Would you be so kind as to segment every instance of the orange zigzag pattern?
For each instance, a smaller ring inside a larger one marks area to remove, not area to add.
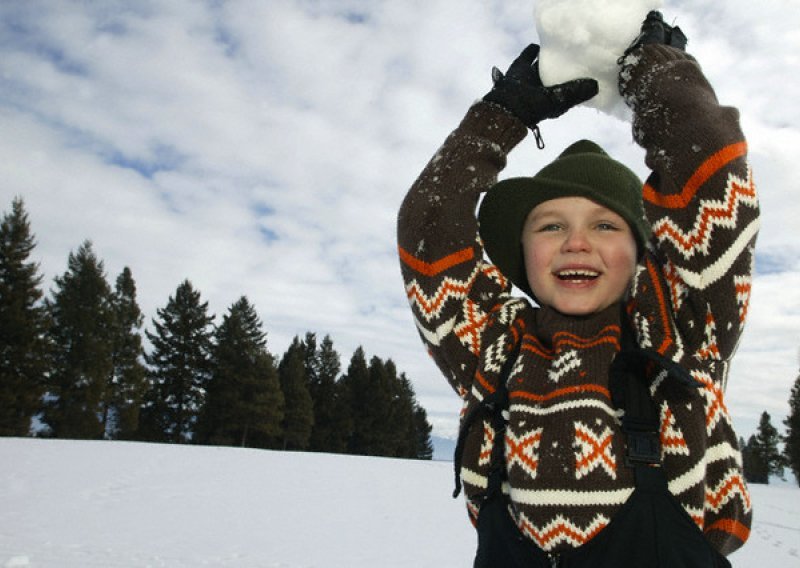
[[[707,509],[717,512],[729,501],[738,496],[742,501],[745,511],[751,510],[751,502],[749,493],[740,473],[736,469],[731,469],[716,488],[706,488],[705,500]]]
[[[446,301],[450,299],[464,299],[478,275],[480,271],[476,270],[472,274],[467,281],[460,281],[446,277],[442,283],[433,295],[427,297],[415,280],[410,283],[407,288],[407,295],[412,305],[416,305],[425,316],[429,320],[439,314]]]
[[[756,192],[751,171],[748,167],[748,180],[742,180],[731,173],[726,190],[722,201],[711,200],[702,202],[693,230],[685,233],[669,218],[665,217],[654,224],[654,234],[661,240],[672,242],[675,247],[687,260],[700,251],[708,255],[712,233],[715,226],[734,228],[736,224],[738,206],[742,204],[755,207],[757,203],[756,198]]]
[[[559,542],[568,542],[572,547],[577,547],[589,541],[607,526],[609,520],[602,515],[597,515],[593,521],[584,529],[581,528],[559,515],[540,529],[531,523],[525,516],[521,515],[519,526],[522,531],[530,536],[537,544],[541,548],[546,551],[552,550]]]

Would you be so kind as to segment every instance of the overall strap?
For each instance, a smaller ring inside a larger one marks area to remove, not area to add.
[[[521,347],[522,340],[520,337],[503,364],[495,392],[488,395],[465,416],[462,421],[454,454],[454,463],[455,485],[453,495],[454,499],[459,495],[462,487],[460,473],[465,443],[472,426],[477,419],[485,415],[484,411],[488,412],[491,417],[492,427],[495,432],[490,464],[489,487],[487,494],[492,490],[494,485],[499,489],[504,473],[504,440],[506,420],[502,413],[508,409],[508,396],[507,383]]]
[[[700,385],[685,368],[652,349],[645,349],[638,345],[624,309],[622,315],[621,349],[613,361],[611,368],[611,388],[613,401],[617,407],[624,410],[622,429],[626,436],[626,466],[637,468],[661,465],[660,432],[660,415],[650,393],[648,377],[653,375],[648,371],[654,365],[668,373],[668,379],[688,387],[696,387]]]
[[[647,383],[646,358],[642,356],[642,350],[636,342],[625,312],[622,316],[621,349],[613,361],[610,372],[612,398],[615,405],[624,410],[622,429],[626,437],[626,450],[625,465],[630,467],[661,465],[660,446],[660,427],[659,414],[650,394]]]

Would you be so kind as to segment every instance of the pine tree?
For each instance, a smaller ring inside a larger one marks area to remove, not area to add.
[[[432,460],[433,449],[431,438],[432,427],[427,420],[427,413],[417,402],[415,393],[411,382],[403,372],[395,380],[395,395],[393,402],[392,423],[396,437],[394,456],[403,458]]]
[[[11,213],[4,214],[0,226],[0,436],[27,436],[30,431],[31,419],[38,411],[48,368],[47,335],[47,314],[42,303],[43,294],[40,289],[42,278],[37,264],[29,260],[35,245],[28,217],[21,198],[15,198],[12,203]]]
[[[369,373],[363,348],[358,347],[351,357],[347,369],[338,382],[339,398],[343,404],[342,415],[346,417],[348,425],[345,453],[352,454],[360,454],[362,444],[360,439],[363,420],[361,416],[362,406],[367,403],[366,398],[363,394],[369,383]]]
[[[144,357],[149,366],[148,377],[149,384],[140,420],[140,437],[147,440],[180,443],[186,443],[191,441],[198,416],[205,402],[205,393],[211,373],[211,360],[213,316],[208,315],[208,302],[201,302],[200,293],[186,280],[177,287],[175,295],[170,297],[165,308],[157,310],[157,318],[152,320],[155,333],[145,332],[152,345],[152,352]]]
[[[394,363],[390,359],[385,365],[390,383],[391,398],[389,420],[387,425],[391,442],[390,452],[387,456],[403,458],[416,458],[417,439],[415,417],[415,395],[411,383],[403,373],[398,377]]]
[[[751,474],[752,478],[747,480],[757,483],[769,483],[769,475],[783,475],[784,464],[782,455],[778,448],[780,437],[776,429],[771,423],[771,416],[766,411],[762,413],[756,435],[748,441],[748,450],[752,463]]]
[[[309,389],[305,368],[305,348],[296,336],[281,360],[279,367],[280,382],[285,401],[285,411],[283,423],[283,450],[304,450],[308,449],[314,421],[313,403]]]
[[[747,442],[743,447],[742,453],[743,463],[743,470],[746,481],[750,483],[756,483],[767,484],[769,478],[768,465],[764,460],[758,449],[758,442],[755,435],[751,435]]]
[[[360,346],[352,357],[345,380],[348,389],[350,406],[353,422],[353,429],[348,448],[349,453],[360,455],[381,456],[393,455],[392,433],[389,421],[392,398],[392,389],[390,377],[393,367],[387,368],[380,358],[373,356],[367,367],[363,350]]]
[[[310,386],[310,390],[314,407],[314,425],[312,429],[309,449],[313,451],[340,453],[346,452],[346,442],[349,435],[349,411],[341,389],[337,382],[341,368],[339,355],[335,350],[330,336],[325,336],[321,344],[315,351],[315,374]],[[309,343],[307,335],[306,343],[307,347]]]
[[[800,486],[800,373],[794,383],[791,392],[789,401],[790,411],[783,423],[786,428],[786,434],[784,438],[784,457],[786,465],[791,469],[794,474],[796,481]]]
[[[431,460],[433,456],[433,445],[431,437],[432,427],[427,418],[427,414],[424,408],[420,405],[416,405],[414,413],[415,423],[416,445],[414,458],[422,460]]]
[[[112,361],[113,368],[108,387],[104,425],[106,437],[114,439],[133,439],[138,431],[140,411],[147,386],[146,381],[146,370],[142,362],[144,355],[140,330],[143,323],[143,316],[136,299],[136,286],[130,269],[126,266],[116,279],[112,303],[114,317]]]
[[[64,275],[55,279],[56,287],[52,301],[46,302],[53,322],[50,333],[54,347],[54,363],[44,410],[43,418],[54,437],[100,439],[104,434],[103,416],[109,378],[113,370],[113,341],[114,317],[110,291],[102,262],[98,260],[89,241],[85,241],[76,252],[69,255],[68,268]]]
[[[284,400],[274,362],[266,347],[266,334],[256,311],[244,295],[229,310],[215,334],[215,346],[213,352],[213,371],[207,394],[207,399],[198,428],[201,443],[232,445],[236,444],[245,447],[271,447],[280,436],[284,410]]]

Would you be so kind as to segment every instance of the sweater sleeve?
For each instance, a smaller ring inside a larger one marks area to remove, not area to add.
[[[498,174],[505,166],[507,154],[525,137],[527,130],[522,123],[495,105],[479,102],[472,106],[460,124],[426,166],[405,197],[398,215],[398,248],[406,292],[419,333],[435,362],[461,397],[466,397],[473,379],[489,314],[509,295],[510,284],[497,269],[483,260],[483,249],[479,238],[475,210],[480,194],[496,182]]]
[[[740,129],[737,109],[720,105],[713,90],[694,58],[681,51],[662,45],[648,45],[627,57],[620,76],[622,94],[634,112],[633,130],[635,140],[646,149],[646,163],[652,171],[645,185],[643,194],[646,215],[652,227],[656,254],[649,262],[649,270],[658,271],[666,291],[663,311],[670,311],[682,341],[681,354],[673,353],[676,358],[722,361],[715,378],[724,385],[726,363],[733,355],[741,333],[749,301],[753,251],[759,220],[755,189],[746,157],[747,145]]]

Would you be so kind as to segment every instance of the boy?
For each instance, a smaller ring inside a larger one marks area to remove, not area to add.
[[[435,361],[463,401],[460,469],[470,518],[479,528],[479,548],[475,566],[729,566],[722,556],[738,549],[748,537],[751,511],[734,433],[723,399],[728,367],[746,318],[758,209],[736,109],[721,106],[696,61],[682,50],[659,15],[656,35],[646,34],[622,61],[619,90],[633,111],[633,138],[647,150],[646,163],[652,172],[645,184],[591,141],[576,142],[534,177],[496,181],[508,154],[541,119],[556,117],[596,94],[596,83],[584,79],[549,88],[542,86],[535,62],[537,46],[527,48],[483,100],[475,104],[412,186],[398,216],[399,251],[406,290],[421,337]],[[646,442],[638,459],[630,431],[637,413],[619,401],[612,365],[624,360],[620,352],[651,361],[636,368],[657,428],[656,452]],[[489,411],[506,391],[509,403],[499,422]],[[509,295],[512,283],[540,305]],[[482,192],[488,192],[481,206],[478,225],[474,209]],[[484,247],[493,265],[483,261]]]

